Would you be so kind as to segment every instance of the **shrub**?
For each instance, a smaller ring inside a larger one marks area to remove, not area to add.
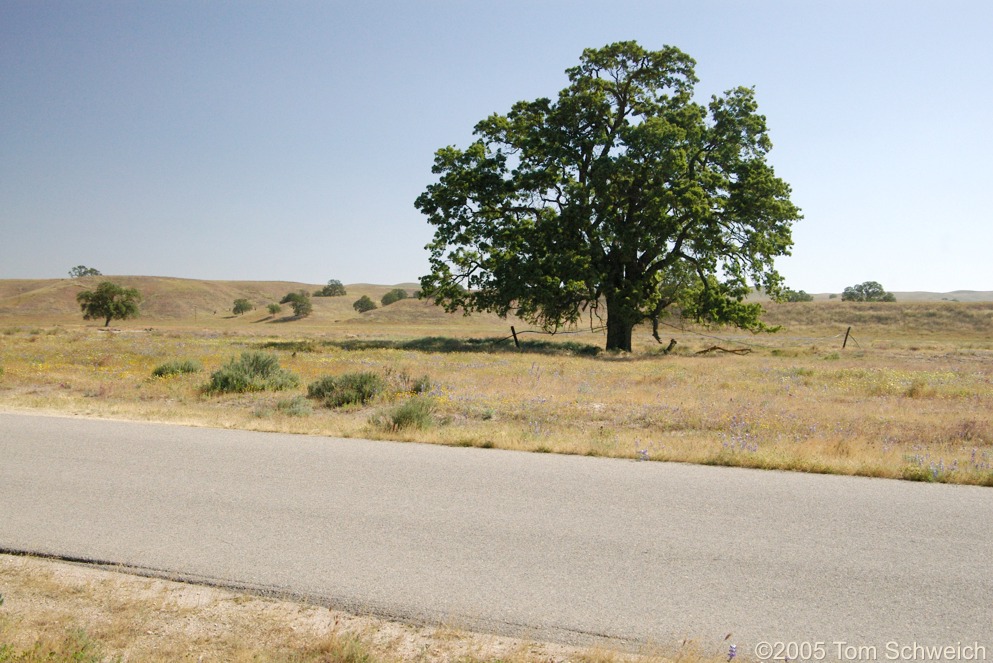
[[[269,314],[273,316],[281,312],[283,308],[279,304],[275,303],[270,303],[267,308]]]
[[[364,313],[377,308],[377,306],[367,295],[363,295],[360,299],[356,300],[353,304],[353,308],[360,313]]]
[[[326,376],[308,385],[308,398],[319,399],[328,407],[335,408],[355,404],[364,404],[382,392],[385,388],[386,384],[384,379],[376,373],[369,372],[347,373],[340,376]]]
[[[203,366],[199,361],[193,360],[173,360],[157,366],[152,372],[152,376],[157,377],[166,377],[175,375],[195,373],[199,372],[203,370]]]
[[[424,396],[415,396],[373,417],[371,422],[378,427],[389,432],[394,432],[410,428],[423,429],[431,426],[434,422],[433,414],[436,408],[432,398]]]
[[[384,307],[401,300],[408,298],[408,293],[403,289],[396,288],[390,291],[382,297],[381,302]]]
[[[223,367],[211,375],[210,381],[203,389],[208,393],[237,393],[261,391],[275,391],[295,387],[300,383],[297,376],[279,367],[278,359],[275,355],[258,352],[245,352],[237,359],[232,359]]]

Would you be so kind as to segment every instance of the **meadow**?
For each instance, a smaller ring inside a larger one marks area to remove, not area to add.
[[[0,409],[257,430],[612,457],[632,462],[671,461],[993,486],[993,302],[911,301],[892,304],[854,304],[831,301],[767,305],[766,322],[782,327],[777,334],[743,334],[670,320],[663,340],[677,340],[669,354],[641,328],[633,354],[605,354],[596,322],[555,336],[539,334],[517,319],[449,316],[425,301],[407,300],[361,315],[349,309],[353,297],[315,299],[314,313],[303,319],[263,314],[267,302],[299,285],[184,282],[142,279],[135,284],[151,295],[143,317],[104,328],[81,320],[73,305],[78,283],[0,283]],[[310,606],[114,574],[99,577],[50,561],[0,556],[0,661],[141,659],[150,660],[433,661],[729,661],[729,643],[663,643],[666,648],[627,656],[610,650],[577,649],[471,634],[450,625],[415,627]],[[226,392],[215,377],[246,355],[276,371],[278,390]],[[361,398],[328,397],[325,386],[378,384]],[[232,297],[251,296],[258,309],[237,317],[223,310]],[[350,294],[381,297],[386,287],[349,285]],[[509,334],[512,323],[519,333],[519,349]]]
[[[343,312],[344,297],[335,302],[314,301],[328,310],[297,321],[276,319],[256,311],[242,316],[140,319],[105,329],[66,318],[26,320],[0,328],[0,404],[2,408],[247,429],[622,458],[638,461],[671,461],[993,486],[993,302],[929,302],[854,304],[831,301],[768,305],[767,322],[783,327],[779,333],[754,335],[700,328],[676,320],[663,331],[678,343],[667,355],[646,330],[637,330],[638,344],[632,354],[602,353],[603,334],[585,327],[554,336],[533,334],[518,320],[521,348],[510,338],[509,322],[490,317],[447,316],[425,301],[405,300],[362,316]],[[227,394],[205,389],[212,373],[244,353],[267,353],[298,379],[292,389]],[[365,402],[333,408],[308,395],[308,386],[324,377],[372,372],[392,386]],[[162,371],[169,362],[187,362],[195,372]]]

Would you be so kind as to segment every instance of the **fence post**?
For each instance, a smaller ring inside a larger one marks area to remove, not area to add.
[[[512,324],[511,329],[515,345],[519,350],[520,347],[520,343],[519,343],[516,331],[513,325]]]
[[[851,326],[850,325],[846,331],[844,340],[843,345],[843,350],[846,347],[849,336],[851,330]]]

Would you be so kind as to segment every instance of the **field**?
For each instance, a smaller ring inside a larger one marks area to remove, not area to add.
[[[31,318],[0,317],[0,407],[259,430],[628,458],[643,461],[673,461],[987,485],[993,484],[993,302],[937,302],[855,304],[832,301],[768,305],[767,321],[783,328],[776,334],[744,335],[676,323],[664,329],[678,344],[666,355],[645,329],[635,333],[640,343],[631,355],[602,354],[603,334],[584,328],[553,336],[530,333],[521,321],[447,315],[426,301],[405,300],[363,315],[348,310],[359,293],[378,299],[388,287],[352,286],[348,297],[314,299],[315,313],[299,321],[255,311],[236,317],[203,300],[194,314],[177,315],[177,301],[212,283],[157,280],[158,293],[146,279],[145,290],[156,292],[152,314],[104,329],[50,303],[47,315],[37,303]],[[300,380],[288,390],[221,394],[204,391],[213,372],[245,352],[269,353]],[[371,371],[384,379],[390,388],[363,404],[331,408],[307,396],[307,386],[324,377]],[[252,292],[259,307],[301,284],[260,284]],[[203,370],[164,377],[152,376],[157,366],[187,360]],[[223,284],[225,299],[247,288],[244,284]],[[396,422],[398,411],[417,410],[415,420]],[[520,350],[510,337],[510,323],[520,332]],[[423,394],[410,393],[420,379]]]
[[[521,321],[447,315],[427,302],[408,299],[360,316],[350,303],[365,293],[377,301],[390,287],[351,285],[347,297],[314,299],[315,313],[300,320],[264,313],[266,304],[307,284],[207,282],[135,277],[118,280],[145,293],[144,317],[104,327],[82,320],[73,301],[81,280],[0,282],[0,409],[168,422],[196,425],[623,458],[635,462],[672,461],[993,486],[993,303],[974,293],[952,302],[933,298],[887,304],[851,304],[833,300],[767,305],[766,322],[781,326],[779,333],[755,335],[701,328],[673,319],[663,332],[678,343],[667,355],[645,329],[636,330],[637,346],[631,355],[602,353],[603,334],[586,326],[555,336],[537,334]],[[497,652],[463,634],[450,637],[475,644],[448,654],[385,655],[390,649],[335,633],[323,639],[326,652],[286,645],[295,654],[273,660],[437,660],[612,660],[612,653],[531,651],[527,642]],[[268,353],[298,380],[284,390],[223,393],[206,388],[215,372],[244,353]],[[69,591],[49,579],[53,571],[19,571],[9,562],[0,571],[0,593],[31,593],[38,585],[80,598],[80,615],[111,606],[111,589]],[[329,408],[322,399],[308,397],[308,386],[323,378],[372,372],[385,388],[365,402]],[[8,619],[0,607],[0,644],[31,636]],[[228,313],[233,298],[248,297],[258,308],[239,317]],[[194,371],[155,377],[155,371],[170,363],[185,363]],[[693,650],[666,659],[725,660]],[[205,661],[230,659],[233,654],[211,649]],[[86,634],[99,633],[100,624],[80,623]],[[76,624],[72,619],[48,615],[51,624]],[[520,334],[521,349],[509,338],[512,323]],[[195,617],[176,607],[181,622],[212,617]],[[297,609],[262,607],[265,616]],[[175,607],[176,599],[156,597],[155,601]],[[430,638],[421,647],[446,649]],[[128,648],[99,641],[119,654]],[[366,625],[366,636],[387,627]],[[82,645],[70,637],[62,650]]]

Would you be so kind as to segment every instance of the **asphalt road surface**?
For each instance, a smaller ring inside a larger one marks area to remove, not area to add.
[[[993,659],[993,489],[619,460],[0,413],[0,549],[125,565],[136,571],[304,598],[347,610],[580,644],[607,637],[621,644],[676,644],[689,636],[710,647],[730,632],[740,651],[764,658],[810,652],[809,658],[879,660],[956,660],[929,647],[958,647],[958,660],[970,658],[968,647],[985,646],[985,661]]]

